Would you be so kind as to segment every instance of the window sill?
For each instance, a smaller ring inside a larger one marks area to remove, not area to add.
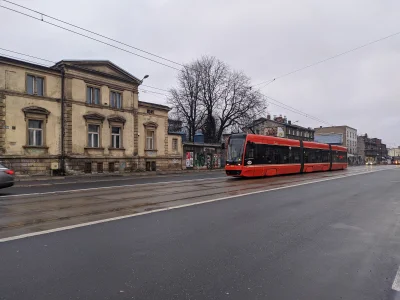
[[[102,147],[86,147],[83,149],[88,150],[104,150],[104,148]]]
[[[124,148],[115,148],[109,147],[108,150],[116,150],[119,151],[117,150],[123,151],[126,149]]]
[[[47,149],[50,147],[44,146],[38,146],[28,145],[24,145],[23,148],[27,148],[30,149],[28,148],[39,149]]]
[[[103,108],[104,106],[100,104],[94,104],[85,102],[85,105],[89,107],[92,107]]]
[[[47,96],[45,95],[32,94],[25,92],[25,95],[30,96],[38,97],[43,98],[45,98]]]
[[[110,106],[108,106],[109,109],[117,111],[123,111],[124,109],[123,108],[119,108]]]
[[[159,150],[155,149],[145,149],[145,151],[155,151],[155,152]]]

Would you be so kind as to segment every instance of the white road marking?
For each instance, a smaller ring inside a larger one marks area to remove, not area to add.
[[[22,184],[29,180],[15,181],[19,184],[14,187],[37,187],[53,185],[64,185],[80,183],[79,184],[85,183],[104,182],[121,181],[125,181],[141,179],[166,178],[164,177],[176,177],[183,176],[188,173],[180,173],[176,174],[154,175],[133,177],[129,176],[116,176],[109,179],[101,179],[100,175],[96,180],[89,180],[77,181],[63,182],[63,179],[51,179],[53,180],[57,180],[60,182],[46,183],[39,183],[45,180],[41,180],[33,181],[38,182],[37,184]],[[205,172],[200,172],[196,173],[190,173],[195,175],[199,175],[210,174]],[[213,173],[220,173],[215,171],[210,171]],[[225,175],[225,173],[222,173],[222,168],[221,170],[222,175]],[[90,178],[95,178],[94,176]],[[85,179],[87,178],[82,178]]]
[[[199,181],[203,181],[217,179],[225,179],[228,177],[220,176],[219,177],[215,177],[198,179],[190,179],[178,181],[173,181],[175,180],[170,181],[158,182],[138,184],[122,185],[116,185],[112,186],[100,187],[87,188],[67,190],[57,191],[46,192],[28,193],[23,194],[5,195],[0,196],[0,198],[18,197],[29,196],[46,195],[66,193],[79,192],[95,190],[104,189],[118,188],[125,187],[130,187],[143,186],[159,184],[175,183],[184,182]],[[351,171],[349,175],[361,173],[365,171],[357,172],[360,170]],[[378,171],[383,170],[381,169],[373,171]],[[373,172],[371,171],[366,172],[368,173]],[[314,173],[309,173],[312,174]]]
[[[215,199],[207,200],[164,208],[147,211],[139,213],[116,217],[95,221],[78,224],[42,231],[19,235],[0,239],[0,243],[21,239],[30,237],[52,233],[62,231],[103,223],[120,220],[133,217],[166,211],[176,209],[199,205],[214,202],[251,195],[270,192],[300,186],[343,178],[360,175],[373,173],[383,171],[392,170],[388,168],[389,169],[381,169],[372,171],[362,172],[344,175],[333,177],[317,180],[286,186],[274,188],[268,190],[264,190],[246,193],[244,194],[228,196]]]
[[[400,266],[396,274],[394,281],[392,285],[392,289],[399,292],[400,290]]]
[[[78,192],[103,189],[108,189],[126,187],[131,187],[142,186],[159,184],[176,183],[186,182],[197,181],[201,181],[217,179],[226,179],[226,177],[222,176],[219,177],[217,177],[198,179],[192,179],[176,181],[171,181],[157,182],[138,184],[123,185],[119,185],[100,187],[89,188],[77,189],[70,190],[54,191],[49,192],[31,193],[22,194],[8,195],[4,195],[0,196],[0,198],[16,197],[29,196],[41,195],[56,194],[63,193]]]

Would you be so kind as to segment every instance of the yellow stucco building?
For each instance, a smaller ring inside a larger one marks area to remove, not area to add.
[[[168,134],[168,115],[169,107],[138,100],[138,90],[141,80],[108,61],[61,61],[50,68],[0,56],[0,161],[20,174],[50,174],[51,170],[58,173],[131,172],[146,170],[180,169],[182,165],[182,141],[179,135]]]

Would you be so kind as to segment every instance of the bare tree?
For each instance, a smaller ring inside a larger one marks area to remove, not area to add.
[[[229,75],[229,69],[227,65],[214,57],[209,57],[205,56],[195,63],[200,71],[201,89],[202,98],[201,98],[205,111],[205,122],[203,128],[204,138],[206,142],[218,142],[218,128],[217,120],[219,121],[218,109],[219,103],[225,91],[225,84],[226,80]]]
[[[216,136],[216,140],[220,141],[223,133],[228,129],[238,128],[242,128],[263,115],[266,110],[266,102],[264,97],[259,92],[252,89],[251,87],[250,78],[241,72],[230,72],[225,81],[224,86],[224,91],[218,103],[219,127]]]
[[[171,90],[171,95],[169,99],[169,103],[173,108],[175,116],[186,123],[189,133],[190,140],[192,140],[196,131],[201,128],[206,142],[220,142],[224,132],[234,129],[239,129],[253,121],[261,115],[265,111],[266,101],[259,92],[252,90],[249,77],[241,72],[231,71],[229,67],[221,61],[213,57],[202,57],[201,59],[194,62],[182,69],[178,76],[178,88]]]
[[[205,115],[200,98],[201,94],[200,79],[200,71],[195,63],[191,65],[186,66],[181,70],[178,76],[178,88],[174,88],[170,90],[170,95],[168,102],[173,108],[172,112],[175,117],[183,122],[183,123],[188,130],[189,141],[194,141],[194,136],[197,130],[200,129],[204,122],[204,115]]]

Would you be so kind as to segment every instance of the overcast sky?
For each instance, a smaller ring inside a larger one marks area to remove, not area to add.
[[[109,1],[99,0],[62,1],[48,0],[12,0],[12,1],[69,22],[103,34],[145,50],[181,63],[187,63],[204,55],[213,55],[229,64],[232,68],[244,71],[257,84],[323,59],[374,40],[400,31],[399,19],[400,1],[352,0],[321,1],[317,0],[262,0],[258,1],[220,0],[146,0],[142,1],[122,0]],[[370,136],[381,138],[389,146],[400,145],[400,93],[399,86],[400,54],[400,35],[394,37],[341,57],[275,81],[262,89],[265,94],[289,105],[336,125],[348,125],[357,129],[359,134],[366,133]],[[137,77],[151,76],[143,83],[160,88],[168,89],[176,84],[176,71],[52,26],[0,8],[0,19],[2,23],[0,34],[0,47],[5,48],[56,61],[64,59],[105,59],[113,62]],[[303,126],[316,127],[323,124],[270,104],[269,109],[270,114],[281,114]],[[141,92],[140,100],[166,104],[165,96]],[[9,4],[0,0],[1,5],[16,8]]]

